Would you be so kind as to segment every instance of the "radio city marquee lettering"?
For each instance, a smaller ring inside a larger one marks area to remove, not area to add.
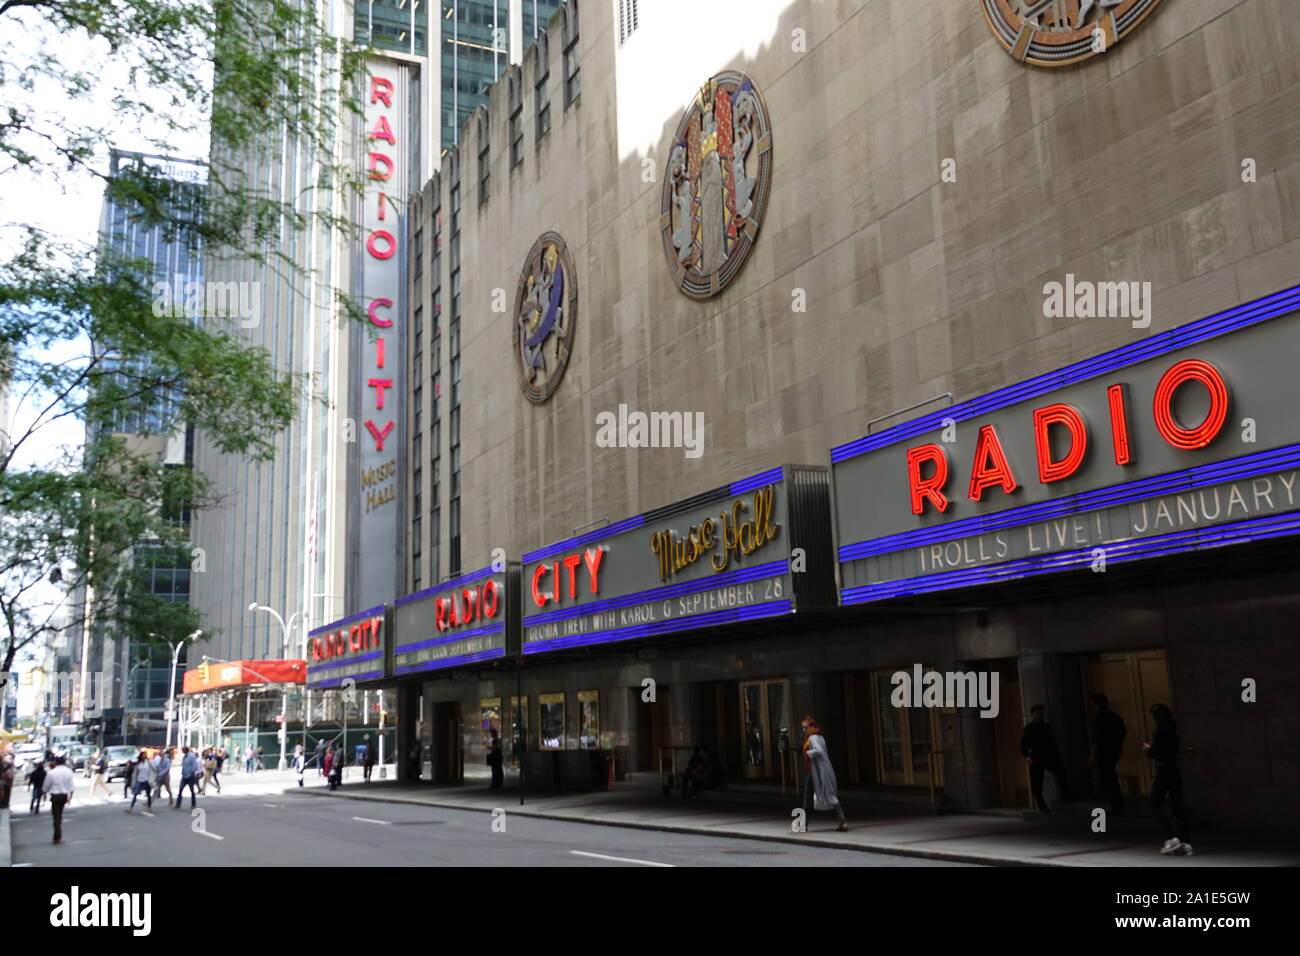
[[[1300,425],[1293,414],[1300,388],[1287,362],[1300,348],[1299,290],[1251,303],[1033,380],[835,449],[832,454],[843,600],[847,603],[1073,568],[1101,571],[1110,563],[1300,531]]]
[[[357,294],[367,319],[352,328],[351,414],[358,425],[359,444],[352,484],[356,504],[349,535],[360,558],[350,573],[351,593],[362,606],[392,599],[399,537],[399,477],[403,452],[398,424],[406,385],[400,374],[404,351],[403,294],[406,263],[402,242],[404,232],[402,204],[408,193],[408,126],[410,82],[407,65],[383,58],[368,60],[364,81],[364,112],[357,125],[358,139],[357,161],[366,184],[358,212],[361,237]]]
[[[792,612],[794,607],[788,555],[772,544],[788,519],[781,468],[748,482],[739,482],[668,509],[647,513],[525,555],[523,570],[525,584],[524,653],[533,653],[636,638]]]
[[[397,600],[395,604],[395,625],[401,641],[394,649],[394,671],[397,675],[492,660],[504,656],[506,624],[506,578],[503,572],[486,568]]]
[[[311,661],[317,663],[373,648],[381,648],[380,635],[383,623],[383,616],[376,616],[312,639],[310,643]]]
[[[746,521],[741,516],[750,509],[743,500],[736,500],[729,509],[719,514],[720,529],[710,516],[697,526],[690,527],[685,536],[680,538],[672,529],[654,533],[650,540],[650,548],[658,557],[660,581],[664,581],[703,556],[718,549],[711,557],[710,566],[717,572],[726,571],[734,555],[749,555],[777,536],[780,527],[771,522],[772,509],[776,491],[775,485],[769,485],[755,492],[753,500],[753,519]]]
[[[385,675],[385,607],[380,605],[311,631],[309,635],[308,654],[308,685],[317,688],[337,686],[345,679],[360,681],[380,679]]]

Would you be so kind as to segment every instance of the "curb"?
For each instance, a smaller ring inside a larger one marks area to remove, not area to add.
[[[10,824],[10,808],[0,808],[0,868],[8,868],[12,866],[12,844]]]
[[[625,821],[597,820],[583,816],[552,811],[541,811],[516,808],[510,812],[523,816],[567,822],[665,832],[794,844],[906,857],[993,866],[1019,866],[1057,868],[1078,868],[1067,863],[1047,860],[1027,860],[1017,857],[897,847],[890,844],[850,844],[825,838],[730,832],[722,833],[712,828],[671,824],[656,824]],[[435,807],[454,810],[487,812],[481,807],[442,801],[432,801],[407,797],[333,793],[316,791],[311,794],[318,797]],[[290,792],[308,792],[295,789]]]

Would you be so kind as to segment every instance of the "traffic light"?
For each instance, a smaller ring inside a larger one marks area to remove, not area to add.
[[[199,664],[197,669],[199,673],[201,681],[205,684],[209,683],[209,678],[210,664],[206,660]]]

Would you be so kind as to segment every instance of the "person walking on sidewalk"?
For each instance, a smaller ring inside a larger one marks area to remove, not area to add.
[[[251,744],[246,746],[244,757],[245,757],[245,773],[252,774],[254,770],[255,751]]]
[[[1110,804],[1112,815],[1122,815],[1124,811],[1124,797],[1118,780],[1117,765],[1122,753],[1122,744],[1127,732],[1124,721],[1120,716],[1109,709],[1108,698],[1103,694],[1098,693],[1091,696],[1096,712],[1092,728],[1093,764],[1098,780],[1098,789]]]
[[[104,790],[107,799],[111,797],[111,792],[108,787],[105,778],[108,768],[107,754],[101,749],[96,754],[92,761],[92,781],[88,797],[92,799],[99,788]]]
[[[334,747],[332,743],[327,746],[322,761],[322,773],[329,782],[334,756]]]
[[[140,750],[135,766],[135,775],[131,805],[125,809],[125,813],[132,813],[138,797],[143,790],[147,800],[147,812],[152,812],[153,788],[156,782],[156,766],[151,759],[147,758],[143,750]]]
[[[503,786],[503,752],[499,732],[494,726],[491,730],[491,740],[486,762],[491,769],[491,779],[490,790],[500,790]]]
[[[1165,855],[1193,855],[1193,849],[1190,843],[1186,812],[1182,802],[1183,778],[1177,765],[1179,738],[1176,724],[1168,706],[1157,703],[1151,706],[1151,714],[1156,726],[1151,742],[1141,744],[1148,757],[1155,761],[1156,774],[1152,784],[1150,799],[1151,811],[1167,838],[1159,851]]]
[[[165,748],[154,758],[156,763],[155,769],[156,775],[155,791],[154,796],[160,800],[162,790],[166,788],[168,795],[168,805],[173,806],[174,798],[170,782],[173,748]]]
[[[39,814],[44,797],[43,785],[47,775],[46,765],[44,759],[34,765],[28,775],[27,780],[31,797],[29,811],[33,814]]]
[[[331,765],[330,784],[330,790],[334,790],[342,786],[343,778],[343,770],[345,762],[345,749],[342,744],[334,751],[333,760]]]
[[[295,747],[295,751],[293,757],[292,765],[299,788],[304,785],[304,776],[306,760],[305,754],[301,744]]]
[[[369,783],[371,778],[374,759],[373,746],[369,740],[369,735],[366,735],[366,741],[363,745],[363,778],[365,783]]]
[[[51,813],[53,820],[53,844],[60,844],[62,840],[62,827],[63,811],[74,795],[75,789],[75,777],[71,769],[66,766],[66,757],[61,756],[54,758],[54,768],[44,777],[43,790],[50,798]]]
[[[326,746],[324,739],[318,739],[315,749],[315,761],[318,771],[318,775],[325,776],[324,761],[324,757]]]
[[[199,789],[199,795],[205,795],[207,786],[211,783],[215,783],[214,778],[216,763],[216,758],[212,748],[210,747],[204,750],[202,754],[202,774]],[[220,791],[220,785],[216,784],[219,793]]]
[[[223,771],[224,763],[228,756],[228,753],[224,747],[218,747],[214,749],[213,755],[215,760],[212,776],[212,782],[215,786],[219,794],[221,791],[220,776]]]
[[[15,758],[9,743],[0,744],[0,809],[8,808],[14,780],[16,774],[15,763]]]
[[[1066,801],[1066,779],[1052,729],[1044,720],[1045,710],[1044,705],[1036,704],[1031,709],[1032,720],[1025,726],[1020,743],[1021,754],[1028,760],[1032,792],[1038,809],[1043,813],[1048,813],[1049,809],[1043,794],[1043,785],[1046,772],[1050,771],[1056,780],[1060,803]]]
[[[196,795],[201,769],[199,758],[197,753],[187,746],[182,748],[181,779],[175,802],[175,809],[182,809],[183,797],[187,786],[190,790],[192,810],[196,805]]]
[[[848,831],[846,818],[837,796],[837,782],[824,739],[814,718],[810,714],[800,723],[806,738],[803,745],[806,775],[804,798],[805,829],[814,809],[824,811],[833,809],[839,822],[838,830]]]

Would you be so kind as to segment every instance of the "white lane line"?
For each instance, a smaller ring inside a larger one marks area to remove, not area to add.
[[[352,819],[358,821],[371,823],[381,825],[391,825],[391,822],[382,820],[357,816],[353,816]]]
[[[276,804],[268,803],[263,803],[262,805],[267,808],[280,808],[280,805]]]
[[[580,856],[619,862],[636,864],[655,867],[675,867],[675,864],[629,858],[625,858],[594,853],[583,851],[570,851],[571,854]]]
[[[203,836],[220,841],[225,839],[221,836],[204,830],[195,831],[196,832]]]

